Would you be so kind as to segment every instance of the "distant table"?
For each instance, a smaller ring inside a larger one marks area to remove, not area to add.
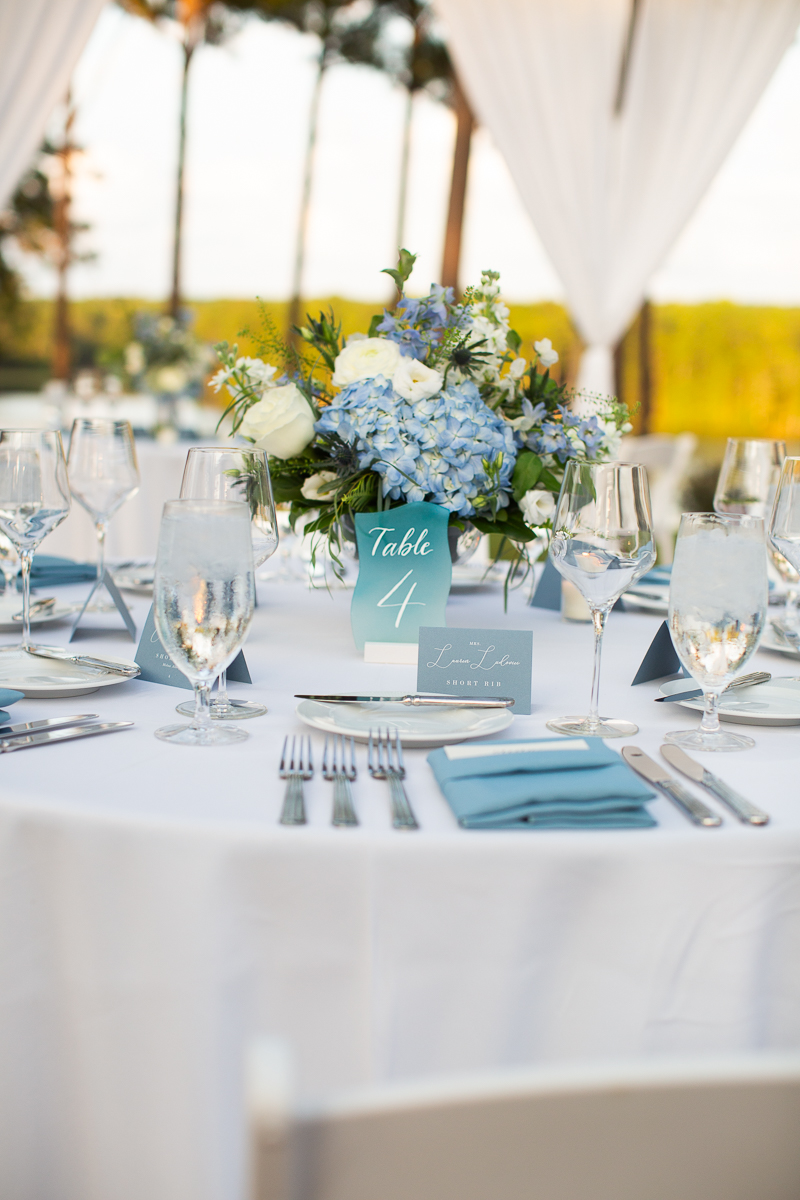
[[[660,827],[644,831],[484,833],[460,831],[435,785],[423,751],[407,751],[408,790],[422,827],[417,834],[391,830],[386,785],[368,779],[362,746],[355,795],[361,828],[331,829],[331,786],[318,777],[308,786],[309,827],[278,826],[283,789],[276,772],[284,734],[308,732],[294,717],[294,691],[414,688],[414,668],[364,665],[352,645],[346,592],[310,592],[298,584],[266,584],[246,650],[255,685],[231,690],[266,701],[270,715],[244,724],[251,736],[245,744],[210,751],[165,745],[151,735],[188,693],[133,681],[79,700],[20,702],[15,720],[85,710],[137,722],[131,732],[3,756],[0,817],[0,1193],[11,1200],[236,1200],[242,1177],[241,1065],[244,1047],[257,1032],[286,1037],[296,1058],[299,1096],[308,1098],[362,1083],[527,1063],[800,1046],[800,728],[757,728],[755,751],[715,757],[713,768],[773,814],[768,828],[694,829],[662,798],[651,805]],[[516,593],[504,618],[501,590],[451,599],[451,624],[534,628],[534,716],[517,718],[505,736],[543,736],[546,717],[584,711],[589,689],[592,630],[527,607]],[[601,709],[640,722],[636,744],[655,755],[664,732],[696,721],[687,711],[652,703],[656,685],[628,686],[659,621],[636,614],[613,614],[607,631]],[[132,655],[125,638],[101,633],[78,643],[88,649]],[[792,661],[762,654],[757,662],[778,674],[795,674]],[[141,624],[147,603],[134,604]]]

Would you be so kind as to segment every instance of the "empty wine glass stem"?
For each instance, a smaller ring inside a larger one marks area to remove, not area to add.
[[[191,726],[197,729],[209,728],[212,723],[210,713],[210,695],[211,681],[194,682],[195,702],[195,711]]]
[[[30,643],[30,576],[33,553],[31,550],[20,550],[23,602],[23,618],[22,649],[28,650]]]
[[[593,670],[589,718],[589,722],[592,727],[599,727],[599,695],[602,641],[607,614],[606,610],[592,609],[592,618],[594,629],[594,649]]]
[[[95,527],[98,543],[97,579],[99,583],[102,580],[104,572],[105,556],[105,540],[107,529],[107,522],[96,522]]]
[[[720,730],[720,724],[718,714],[718,710],[719,692],[704,692],[704,714],[701,722],[700,731],[704,733],[718,733]]]

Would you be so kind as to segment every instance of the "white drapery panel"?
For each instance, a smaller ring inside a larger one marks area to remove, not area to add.
[[[42,138],[47,121],[56,104],[65,95],[72,71],[106,0],[0,0],[0,179],[0,207],[4,206],[31,161]]]
[[[800,23],[800,0],[639,0],[622,108],[615,114],[622,59],[630,27],[633,0],[434,0],[449,32],[449,43],[463,83],[477,113],[504,156],[524,202],[563,283],[571,312],[588,347],[581,366],[580,386],[607,393],[613,390],[611,348],[636,314],[648,282],[699,201],[745,123]]]

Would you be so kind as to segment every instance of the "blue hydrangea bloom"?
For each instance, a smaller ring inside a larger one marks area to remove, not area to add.
[[[490,489],[483,460],[493,463],[501,452],[499,507],[505,507],[516,456],[513,431],[507,422],[484,403],[475,384],[469,381],[448,388],[429,399],[411,402],[397,396],[390,382],[381,377],[359,381],[342,390],[332,405],[324,409],[315,429],[321,434],[337,434],[342,440],[357,447],[360,469],[370,469],[382,477],[383,496],[408,502],[428,500],[466,518],[475,512],[474,501]]]
[[[539,455],[552,455],[562,464],[582,453],[591,458],[595,456],[604,439],[604,433],[595,416],[580,417],[570,412],[567,408],[561,406],[556,410],[560,419],[554,417],[542,421],[540,427],[525,431],[519,431],[516,436],[518,446],[526,446]],[[580,442],[570,435],[571,430],[575,433]]]

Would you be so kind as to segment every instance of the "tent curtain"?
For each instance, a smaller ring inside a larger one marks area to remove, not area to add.
[[[0,188],[0,209],[5,205],[23,174],[29,166],[42,139],[47,121],[56,105],[65,95],[73,69],[106,0],[0,0]]]
[[[434,2],[447,27],[451,51],[473,107],[504,156],[524,202],[565,289],[569,308],[587,347],[580,367],[579,388],[604,393],[613,392],[612,348],[630,324],[643,299],[647,284],[706,190],[758,100],[800,23],[800,0],[438,0]],[[622,91],[620,77],[627,44],[630,50]]]

